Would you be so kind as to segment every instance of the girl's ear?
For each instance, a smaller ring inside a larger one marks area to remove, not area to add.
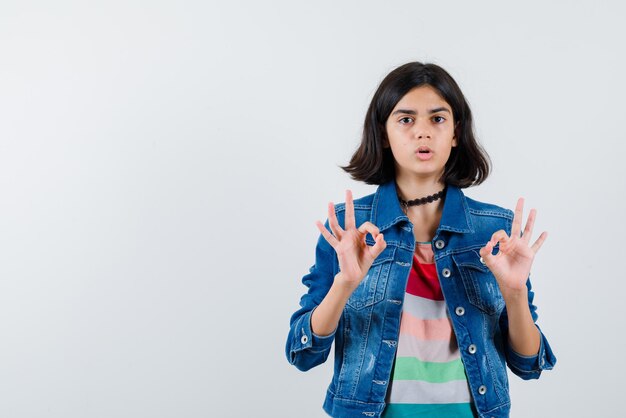
[[[452,141],[452,146],[455,147],[458,145],[458,141],[457,139],[459,134],[460,128],[458,120],[455,124],[454,133]]]

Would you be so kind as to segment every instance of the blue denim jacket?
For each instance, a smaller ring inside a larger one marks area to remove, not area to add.
[[[335,341],[334,373],[323,407],[332,417],[379,417],[385,408],[385,398],[395,357],[400,327],[400,320],[406,285],[415,249],[413,226],[401,209],[397,196],[395,182],[391,181],[378,187],[375,193],[354,201],[356,226],[370,220],[383,233],[387,244],[386,249],[377,257],[366,276],[350,297],[335,332],[328,336],[319,336],[312,333],[310,321],[312,313],[326,295],[339,268],[335,251],[321,235],[317,242],[315,263],[301,280],[309,291],[300,299],[301,308],[292,315],[286,346],[286,354],[289,362],[304,371],[325,362]],[[539,354],[531,357],[519,355],[510,348],[507,337],[508,323],[504,300],[494,277],[482,260],[478,252],[495,231],[502,229],[510,233],[513,215],[512,211],[466,198],[459,188],[448,186],[441,220],[432,242],[436,267],[466,372],[473,400],[481,417],[509,417],[510,403],[506,366],[523,379],[537,379],[543,370],[553,369],[556,359],[542,332]],[[527,283],[529,306],[533,321],[538,320],[529,279]],[[339,224],[344,226],[345,204],[337,204],[336,209]],[[374,245],[374,241],[367,235],[368,245]]]

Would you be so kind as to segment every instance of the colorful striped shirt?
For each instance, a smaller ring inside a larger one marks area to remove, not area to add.
[[[415,417],[426,418],[471,418],[476,416],[474,410],[466,374],[438,278],[431,243],[417,243],[407,284],[400,326],[400,333],[392,377],[387,395],[387,405],[382,416],[384,418]]]

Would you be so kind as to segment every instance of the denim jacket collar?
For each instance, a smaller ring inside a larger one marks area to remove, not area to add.
[[[442,217],[440,223],[439,230],[445,230],[460,233],[473,233],[474,229],[470,218],[470,214],[465,196],[459,188],[448,184]]]
[[[409,218],[406,216],[401,208],[397,195],[395,181],[393,180],[378,187],[373,200],[371,219],[376,226],[382,231],[402,221],[408,222]],[[445,198],[442,216],[438,230],[445,230],[460,233],[470,233],[474,232],[473,226],[469,217],[469,211],[465,196],[459,188],[448,184]]]

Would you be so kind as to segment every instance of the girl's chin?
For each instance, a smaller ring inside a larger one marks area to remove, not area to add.
[[[421,169],[403,169],[400,171],[396,170],[397,177],[408,178],[417,178],[426,179],[431,178],[437,181],[442,177],[444,173],[444,169],[433,170],[429,170],[424,167],[419,168]]]

